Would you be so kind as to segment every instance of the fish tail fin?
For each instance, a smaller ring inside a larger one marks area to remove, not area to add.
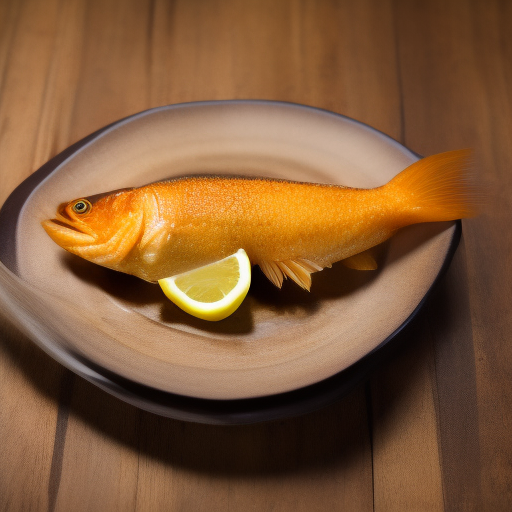
[[[483,202],[483,196],[476,184],[469,169],[470,165],[471,150],[456,150],[435,155],[424,158],[412,164],[394,178],[388,184],[389,190],[399,189],[399,197],[406,202],[405,214],[407,223],[446,221],[476,216]]]

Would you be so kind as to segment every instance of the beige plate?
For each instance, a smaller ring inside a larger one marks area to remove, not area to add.
[[[1,252],[0,283],[4,305],[17,324],[57,359],[87,378],[92,367],[168,393],[212,399],[246,398],[271,395],[301,388],[338,373],[373,350],[405,322],[429,290],[445,261],[455,230],[455,223],[426,224],[401,230],[382,250],[382,268],[376,272],[358,272],[338,265],[314,275],[311,294],[288,281],[280,292],[255,268],[252,289],[240,309],[224,322],[208,323],[184,314],[165,298],[158,286],[93,265],[65,252],[49,239],[39,222],[52,217],[59,203],[79,197],[189,174],[228,174],[261,176],[371,188],[385,183],[418,158],[392,139],[358,122],[325,111],[283,103],[239,101],[188,104],[155,109],[127,118],[90,137],[87,143],[71,149],[62,163],[42,169],[20,188],[2,213],[3,241]]]

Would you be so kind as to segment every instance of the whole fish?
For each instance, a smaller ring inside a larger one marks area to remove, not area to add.
[[[311,274],[342,260],[347,266],[358,269],[375,269],[376,263],[372,256],[366,251],[389,238],[400,228],[415,223],[452,220],[475,215],[477,192],[467,177],[468,150],[460,150],[427,157],[412,164],[384,186],[371,189],[359,189],[340,186],[257,178],[191,177],[154,183],[138,188],[115,191],[102,196],[76,199],[59,206],[55,219],[43,221],[42,225],[51,238],[64,249],[94,263],[153,282],[220,260],[243,248],[253,265],[257,265],[276,286],[281,286],[284,278],[288,277],[307,290],[311,285]]]

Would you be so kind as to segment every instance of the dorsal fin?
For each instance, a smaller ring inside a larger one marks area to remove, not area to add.
[[[346,267],[357,270],[376,270],[378,267],[376,260],[373,253],[373,248],[354,255],[341,261]]]
[[[276,262],[272,261],[263,261],[259,263],[260,268],[271,282],[279,288],[281,288],[284,279],[289,278],[291,279],[304,289],[309,291],[311,286],[311,273],[322,270],[322,267],[309,260],[298,258],[299,259],[280,261]]]

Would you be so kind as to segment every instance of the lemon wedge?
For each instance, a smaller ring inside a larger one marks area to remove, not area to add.
[[[158,281],[166,296],[179,307],[186,312],[194,316],[205,320],[216,321],[224,319],[233,313],[241,304],[248,292],[251,280],[251,264],[245,251],[241,249],[236,253],[211,264],[174,276],[162,279]]]

